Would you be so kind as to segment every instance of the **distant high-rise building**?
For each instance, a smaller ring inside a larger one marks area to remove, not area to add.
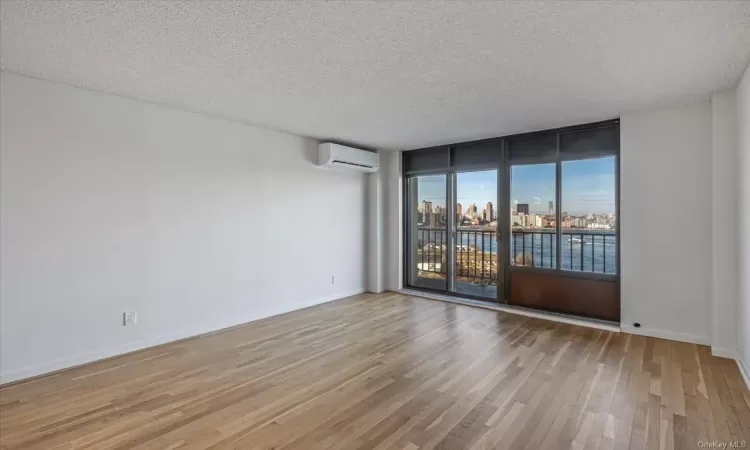
[[[428,226],[433,227],[439,226],[438,225],[438,217],[439,217],[437,213],[431,213],[427,215],[428,219],[429,217]]]
[[[476,204],[472,203],[467,209],[466,216],[472,219],[473,220],[477,218],[478,216],[477,208]]]
[[[487,202],[485,209],[486,213],[486,220],[490,222],[493,221],[494,217],[494,211],[492,202]]]
[[[446,214],[446,208],[443,207],[439,205],[437,205],[436,204],[434,213],[437,217],[436,221],[437,220],[439,224],[445,222]]]
[[[462,214],[462,205],[459,203],[457,203],[456,206],[456,223],[460,224],[463,215]]]
[[[529,204],[526,204],[520,203],[518,204],[517,205],[517,213],[520,214],[524,214],[528,215],[529,213]]]
[[[520,216],[524,218],[526,228],[527,227],[534,227],[535,225],[535,214],[520,214]]]
[[[428,214],[433,212],[432,209],[432,202],[425,200],[423,200],[422,205],[422,211],[424,214]]]
[[[553,201],[549,201],[549,209],[548,213],[551,215],[553,214],[554,208],[554,203]]]

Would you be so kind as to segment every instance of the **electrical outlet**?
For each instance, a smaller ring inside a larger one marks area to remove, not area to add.
[[[126,326],[133,325],[137,324],[137,312],[124,312],[123,315],[123,325]]]
[[[333,274],[331,277],[331,283],[334,284],[335,284],[335,277]]]

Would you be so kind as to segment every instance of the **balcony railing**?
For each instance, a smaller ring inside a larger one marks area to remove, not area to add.
[[[457,229],[456,234],[456,246],[455,251],[456,263],[455,274],[458,280],[484,284],[496,284],[497,276],[497,261],[496,254],[497,246],[495,230],[479,229]],[[417,263],[419,271],[440,276],[445,276],[447,267],[446,236],[446,229],[419,227],[417,238]]]
[[[496,237],[496,232],[493,230],[482,230],[458,229],[456,232],[456,277],[460,278],[463,277],[469,279],[466,281],[483,282],[490,284],[495,284],[497,278]]]
[[[563,230],[561,247],[562,253],[561,261],[562,269],[583,272],[612,274],[616,273],[616,235],[614,231],[579,231]],[[494,284],[497,278],[497,243],[495,230],[487,229],[460,229],[456,229],[456,242],[455,255],[456,263],[455,274],[458,279],[475,283]],[[556,235],[554,230],[517,230],[513,230],[510,246],[510,265],[546,268],[555,268],[557,263],[557,254]],[[447,263],[447,229],[419,227],[417,231],[417,249],[416,262],[421,275],[442,277],[446,275]]]
[[[437,274],[445,274],[447,253],[446,252],[446,230],[442,229],[427,227],[418,227],[417,244],[417,263],[419,271]]]
[[[616,233],[612,231],[598,231],[586,230],[576,231],[563,229],[562,233],[561,252],[561,269],[583,272],[613,274],[617,273],[616,260]],[[511,265],[547,268],[555,268],[557,263],[556,233],[552,230],[546,231],[513,230],[513,236],[511,242]]]

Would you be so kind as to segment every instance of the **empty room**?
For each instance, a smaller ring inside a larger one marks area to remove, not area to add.
[[[0,3],[0,449],[301,449],[605,449],[742,449],[750,445],[750,1],[421,1],[5,0]]]

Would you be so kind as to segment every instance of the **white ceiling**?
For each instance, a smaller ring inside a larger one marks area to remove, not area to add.
[[[125,0],[100,2],[70,1],[5,1],[1,3],[0,65],[4,70],[318,138],[339,140],[371,147],[407,149],[612,118],[624,112],[684,101],[735,85],[750,59],[750,1],[658,2],[323,2],[241,1],[138,2]]]

